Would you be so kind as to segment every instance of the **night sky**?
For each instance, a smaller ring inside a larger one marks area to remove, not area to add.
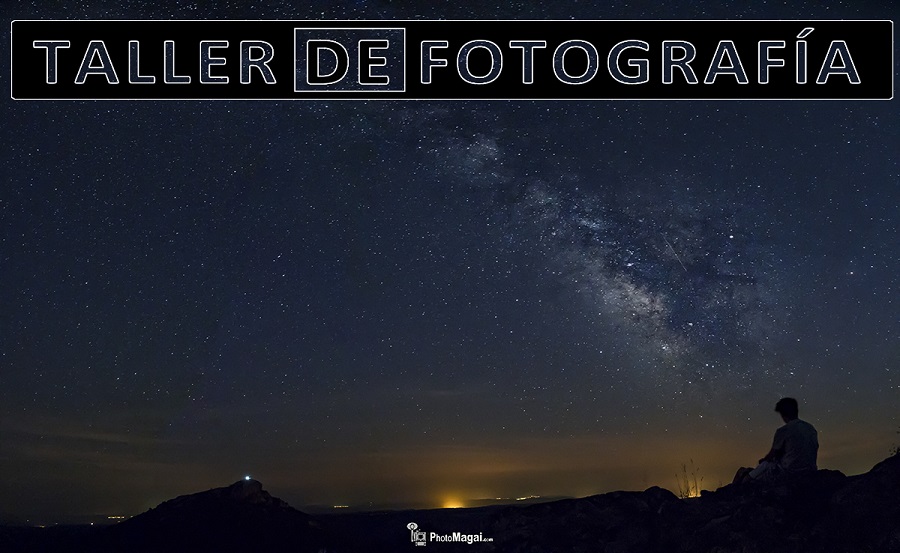
[[[707,488],[715,488],[766,453],[780,420],[772,408],[782,395],[798,397],[802,417],[819,429],[819,466],[853,474],[866,471],[900,442],[900,305],[900,111],[895,101],[343,102],[15,102],[5,97],[0,112],[0,513],[37,520],[135,514],[177,495],[227,485],[249,474],[296,507],[314,504],[440,506],[496,497],[581,495],[659,485],[677,490],[675,474],[692,459]],[[742,3],[583,3],[483,3],[474,11],[455,2],[376,2],[270,3],[252,10],[225,3],[213,12],[187,2],[168,12],[149,2],[4,2],[3,18],[374,19],[897,18],[890,1],[745,9]]]

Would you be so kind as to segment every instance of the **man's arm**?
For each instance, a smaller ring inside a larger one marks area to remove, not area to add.
[[[775,462],[780,459],[784,452],[784,437],[782,427],[777,430],[774,437],[772,446],[769,452],[759,462],[761,463],[766,461],[771,462]]]
[[[766,461],[770,462],[774,462],[778,460],[783,454],[783,450],[777,449],[773,445],[773,448],[766,454],[767,455],[758,461],[761,463]]]

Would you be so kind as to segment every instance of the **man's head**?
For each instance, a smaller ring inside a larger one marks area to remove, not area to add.
[[[775,407],[775,411],[781,414],[784,421],[787,422],[798,418],[798,404],[795,398],[786,397],[779,400]]]

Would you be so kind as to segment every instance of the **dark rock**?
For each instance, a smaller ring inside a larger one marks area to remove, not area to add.
[[[850,478],[848,482],[830,497],[827,513],[813,527],[814,543],[824,551],[847,551],[900,552],[900,455],[894,455],[878,464],[866,474]]]
[[[562,501],[526,507],[512,507],[496,515],[495,523],[489,526],[487,534],[494,538],[497,551],[526,552],[534,551],[549,552],[604,551],[610,553],[637,551],[651,552],[660,550],[658,528],[659,514],[665,505],[678,503],[677,497],[669,491],[655,487],[643,492],[617,492],[580,499]]]

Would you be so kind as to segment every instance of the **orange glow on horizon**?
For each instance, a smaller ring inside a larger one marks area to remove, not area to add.
[[[465,507],[464,503],[460,500],[456,498],[445,498],[442,502],[442,508],[448,509],[461,508]]]

